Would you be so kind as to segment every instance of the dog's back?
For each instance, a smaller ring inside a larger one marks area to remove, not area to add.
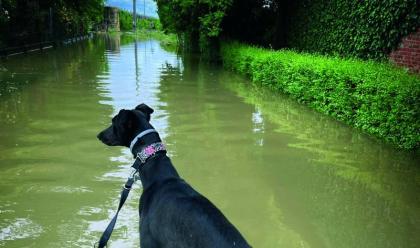
[[[161,183],[154,188],[151,185],[150,192],[144,192],[141,199],[147,199],[141,213],[141,241],[145,237],[152,237],[154,243],[160,247],[198,247],[202,248],[211,247],[250,247],[242,236],[237,230],[211,202],[197,192],[183,180],[174,178]]]

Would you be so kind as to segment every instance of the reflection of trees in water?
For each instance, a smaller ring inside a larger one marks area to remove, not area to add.
[[[225,90],[219,82],[229,79],[223,76],[223,72],[219,67],[201,62],[195,56],[183,57],[184,71],[178,68],[166,67],[162,74],[160,92],[160,100],[166,103],[165,109],[168,113],[169,130],[166,140],[176,166],[184,178],[213,201],[245,235],[262,247],[270,247],[283,237],[281,233],[286,228],[277,225],[270,215],[275,209],[268,202],[273,190],[267,187],[264,176],[260,176],[265,169],[263,152],[264,148],[257,144],[266,138],[264,132],[255,132],[255,126],[261,128],[264,121],[262,116],[258,121],[258,125],[253,119],[255,110],[252,105],[243,104],[232,92]],[[264,225],[256,219],[268,220]],[[255,210],[263,210],[256,215]],[[258,232],[254,231],[258,225]],[[294,232],[289,230],[288,234]]]
[[[320,236],[331,247],[360,247],[415,247],[420,241],[417,234],[419,230],[418,226],[419,214],[417,210],[420,203],[417,194],[419,187],[417,177],[419,170],[417,166],[419,159],[418,155],[398,151],[342,124],[298,104],[292,99],[280,94],[275,94],[258,86],[252,86],[241,83],[225,84],[249,103],[257,106],[268,120],[277,125],[277,131],[296,137],[287,144],[291,148],[296,148],[303,156],[309,152],[310,160],[304,163],[296,163],[289,164],[293,169],[282,168],[282,173],[268,175],[273,179],[269,182],[283,181],[286,185],[293,185],[291,192],[286,192],[276,187],[277,195],[284,200],[279,203],[287,206],[292,211],[301,208],[317,228]],[[287,193],[299,199],[300,206],[294,206],[288,199]],[[288,219],[292,226],[296,224],[296,220]],[[274,183],[273,188],[278,184]]]
[[[33,109],[39,110],[43,108],[47,99],[54,99],[57,95],[42,88],[54,84],[66,83],[75,84],[80,84],[81,90],[96,91],[96,76],[107,70],[107,63],[104,54],[105,44],[103,39],[92,40],[80,42],[74,45],[62,47],[45,51],[41,53],[35,53],[23,56],[15,56],[10,58],[2,64],[2,69],[0,72],[0,122],[12,124],[19,120],[26,119],[25,114],[29,112]]]
[[[112,35],[103,35],[105,42],[105,46],[107,51],[118,52],[120,51],[121,43],[121,35],[119,34],[116,34]]]
[[[93,110],[97,104],[101,100],[97,76],[107,71],[107,63],[104,54],[104,41],[100,40],[80,42],[74,45],[53,50],[49,50],[43,53],[35,53],[25,56],[17,56],[9,58],[3,65],[7,70],[0,73],[1,82],[7,82],[7,86],[1,83],[0,92],[0,142],[1,158],[22,159],[30,159],[33,155],[33,151],[43,147],[41,144],[47,144],[58,137],[63,137],[64,133],[56,133],[52,130],[59,129],[54,125],[61,125],[61,123],[52,121],[53,116],[61,116],[69,119],[90,121],[96,123],[95,114],[87,113],[90,109],[97,113],[108,112],[107,108],[97,107],[97,111]],[[40,144],[27,151],[23,146],[19,146],[19,156],[16,158],[13,148],[22,143],[32,143]],[[45,154],[51,151],[41,149],[35,153]],[[63,145],[76,138],[71,134]],[[6,166],[17,166],[20,162],[11,162]],[[7,87],[13,87],[14,91],[9,91]],[[26,134],[23,142],[21,137]]]
[[[211,193],[208,198],[219,200],[216,194],[231,195],[234,201],[241,201],[241,196],[228,191],[242,183],[238,176],[216,168],[212,164],[227,166],[242,164],[243,168],[235,168],[256,174],[249,177],[255,179],[251,187],[258,187],[262,195],[251,195],[254,200],[264,203],[270,194],[273,198],[266,210],[274,214],[278,208],[276,218],[280,218],[278,226],[259,224],[259,228],[267,234],[261,242],[269,246],[276,242],[291,244],[300,239],[315,247],[414,247],[419,241],[417,235],[419,215],[416,211],[419,205],[417,194],[419,186],[415,176],[420,173],[415,166],[418,159],[415,155],[399,152],[342,124],[298,104],[292,99],[244,83],[243,77],[221,71],[216,68],[201,62],[193,56],[183,58],[184,69],[166,66],[162,72],[160,100],[167,103],[169,130],[167,139],[174,154],[177,168],[181,168],[181,174],[194,185],[199,185]],[[220,82],[245,100],[249,105],[240,102],[228,91],[220,90]],[[230,199],[223,199],[218,206],[229,210]],[[244,208],[240,214],[253,216]],[[234,135],[239,132],[243,132],[242,138]],[[203,162],[196,164],[190,164],[198,159]],[[235,219],[237,213],[227,213]],[[261,218],[271,218],[261,213]],[[254,165],[252,169],[248,168],[250,164]],[[255,131],[263,128],[263,132]],[[234,183],[228,185],[224,181]]]
[[[101,38],[105,40],[105,46],[107,51],[118,52],[116,53],[120,52],[120,50],[121,46],[125,46],[126,45],[131,44],[137,41],[135,35],[124,34],[118,33],[114,33],[116,34],[109,34],[99,35]]]
[[[2,65],[9,70],[0,76],[13,81],[17,86],[16,92],[0,96],[0,152],[1,176],[0,188],[7,193],[0,196],[0,202],[8,201],[16,202],[16,206],[10,206],[2,215],[1,228],[10,226],[16,218],[23,216],[45,230],[39,237],[18,240],[19,246],[26,247],[32,245],[35,239],[40,247],[65,246],[70,241],[80,246],[89,246],[98,238],[99,230],[89,230],[90,221],[107,221],[108,215],[106,211],[97,212],[93,209],[107,209],[119,190],[116,186],[120,182],[111,180],[99,184],[96,179],[104,175],[114,168],[117,162],[110,162],[109,158],[120,154],[118,150],[97,150],[103,147],[95,137],[97,133],[109,120],[109,116],[113,111],[111,106],[99,103],[105,99],[102,81],[108,77],[108,63],[105,54],[105,39],[98,39],[83,42],[38,54],[34,53],[27,56],[12,57]],[[7,246],[17,246],[16,241],[5,241]],[[79,214],[83,209],[94,210],[85,215]],[[20,235],[28,230],[19,230]],[[22,84],[25,80],[29,80],[27,84]],[[6,116],[14,116],[7,120]],[[60,237],[66,237],[63,241]]]

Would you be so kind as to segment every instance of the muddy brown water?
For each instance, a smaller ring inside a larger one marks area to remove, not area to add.
[[[371,137],[297,103],[286,96],[252,85],[246,78],[224,70],[219,66],[208,65],[189,55],[178,55],[155,40],[136,40],[124,36],[102,37],[45,52],[11,57],[0,62],[0,247],[91,247],[95,243],[116,209],[121,186],[128,174],[132,159],[128,149],[103,146],[95,137],[98,132],[109,124],[110,118],[122,108],[132,108],[142,101],[153,107],[152,123],[160,133],[178,172],[194,187],[218,206],[254,247],[307,247],[318,248],[357,247],[398,248],[420,247],[420,159],[418,154],[400,151]],[[120,214],[116,229],[111,239],[111,247],[139,247],[138,226],[138,204],[141,188],[137,185]]]

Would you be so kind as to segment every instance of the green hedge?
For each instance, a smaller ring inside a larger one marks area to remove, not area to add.
[[[273,51],[232,42],[222,44],[221,53],[224,65],[228,68],[250,76],[252,81],[289,94],[301,102],[351,125],[366,131],[402,148],[409,149],[419,149],[420,137],[420,76],[412,75],[402,69],[396,68],[389,64],[348,59],[332,58],[323,56],[297,53],[293,51]]]
[[[294,11],[290,14],[291,16],[288,39],[289,47],[305,51],[314,52],[319,52],[325,54],[338,54],[345,56],[380,59],[386,57],[392,49],[396,48],[402,37],[415,30],[420,24],[419,6],[416,0],[359,0],[355,1],[343,0],[304,0],[295,2],[296,6]]]

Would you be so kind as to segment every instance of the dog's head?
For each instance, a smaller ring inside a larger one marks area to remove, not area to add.
[[[124,109],[120,110],[118,114],[112,118],[112,122],[111,126],[99,133],[97,137],[105,144],[111,146],[124,146],[129,147],[132,140],[137,134],[145,130],[152,128],[149,122],[150,121],[150,117],[154,110],[145,104],[140,104],[133,110],[126,110]]]

